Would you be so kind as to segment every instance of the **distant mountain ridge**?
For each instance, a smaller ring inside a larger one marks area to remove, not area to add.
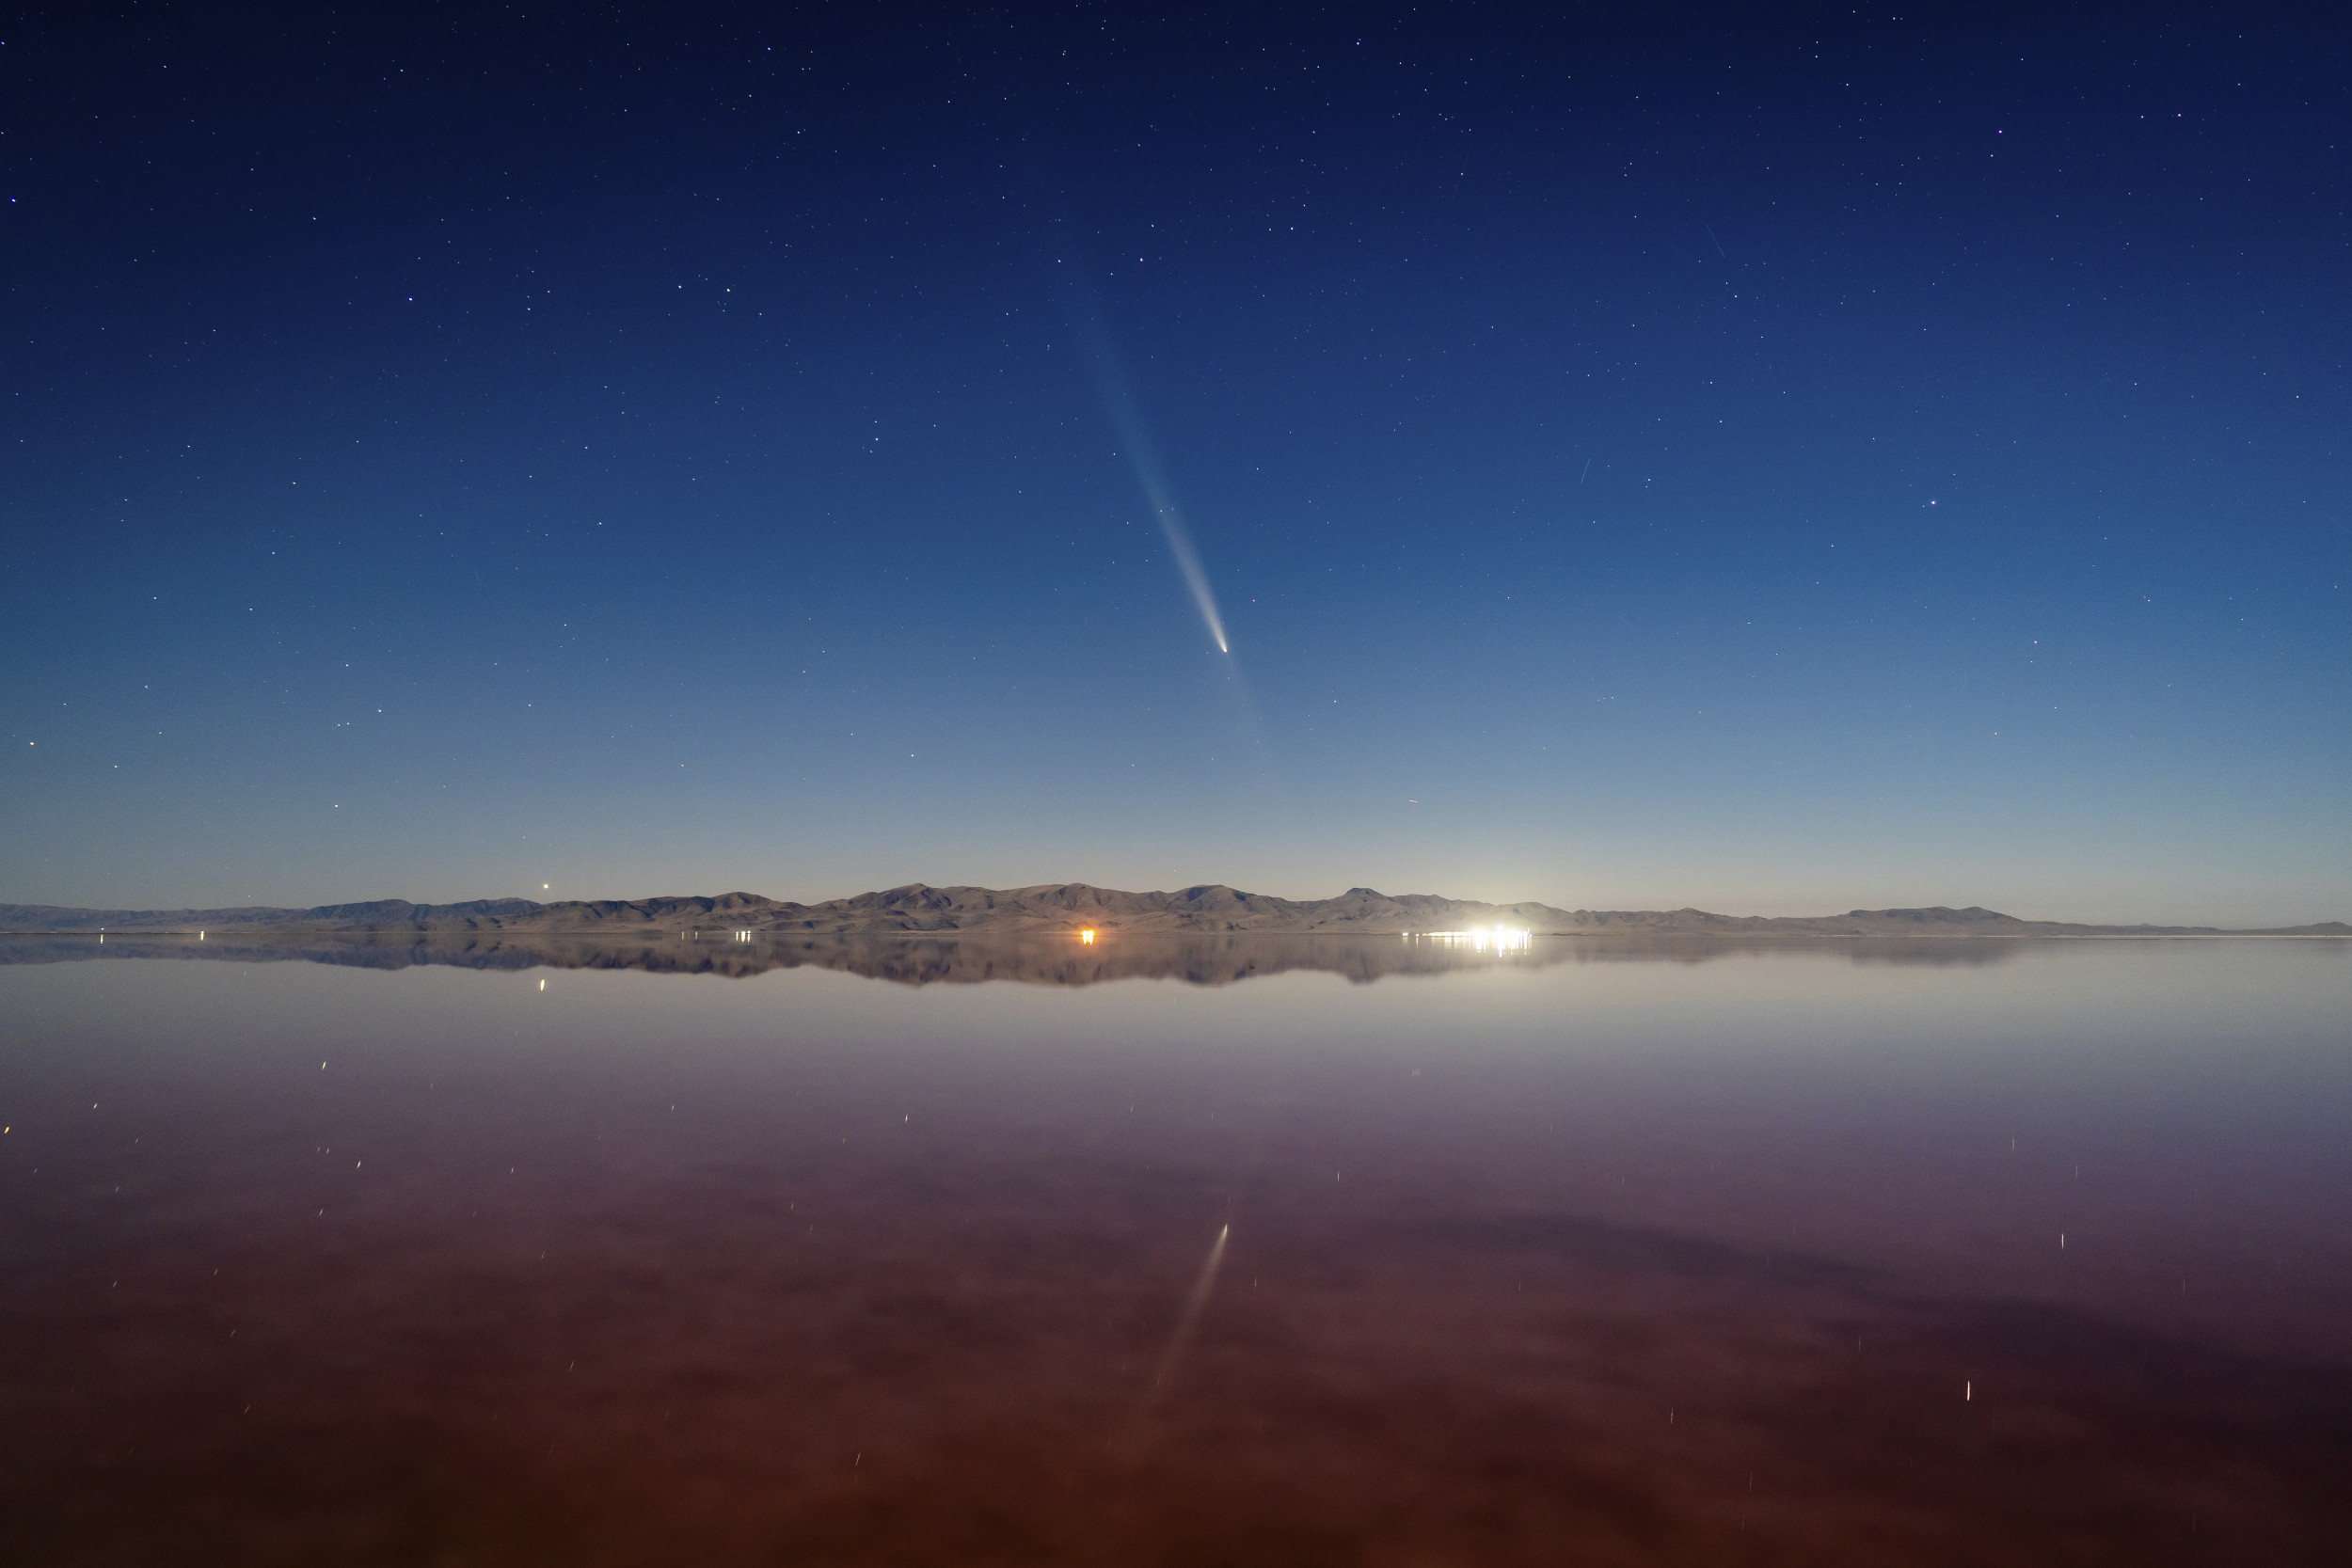
[[[92,910],[0,903],[0,930],[45,932],[285,928],[352,930],[577,932],[741,930],[774,934],[999,933],[1009,935],[1071,932],[1089,926],[1108,933],[1306,932],[1422,933],[1502,925],[1544,934],[1590,932],[1857,936],[2352,936],[2346,922],[2234,931],[2207,927],[2122,926],[2026,920],[1979,907],[1867,910],[1818,917],[1726,916],[1694,909],[1641,911],[1565,910],[1535,902],[1498,904],[1424,895],[1388,895],[1361,886],[1326,900],[1292,900],[1209,883],[1172,892],[1132,893],[1071,882],[1002,890],[914,884],[812,905],[750,894],[543,903],[516,897],[427,905],[394,899],[292,909],[258,906],[200,910]]]

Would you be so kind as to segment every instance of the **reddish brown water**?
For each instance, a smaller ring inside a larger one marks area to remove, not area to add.
[[[0,978],[0,1560],[26,1563],[693,1564],[2333,1563],[2352,1558],[2352,951],[2324,942],[1555,948],[1411,975],[1377,942],[1196,949],[1159,964],[1186,979],[898,984],[853,972],[1089,980],[1153,962],[838,953],[741,977],[548,967],[474,970],[374,951],[321,962],[96,961],[88,944],[18,942]]]

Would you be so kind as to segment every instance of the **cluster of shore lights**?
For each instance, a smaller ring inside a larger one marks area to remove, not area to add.
[[[1498,953],[1525,950],[1531,946],[1533,932],[1527,929],[1497,926],[1458,931],[1440,931],[1422,933],[1403,933],[1405,940],[1423,939],[1454,945],[1471,945],[1477,952],[1493,951]]]
[[[1094,944],[1098,934],[1095,928],[1089,927],[1080,929],[1079,936],[1082,944]]]

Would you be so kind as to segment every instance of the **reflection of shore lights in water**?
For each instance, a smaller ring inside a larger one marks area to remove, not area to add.
[[[1494,926],[1459,931],[1440,931],[1425,933],[1427,940],[1453,945],[1470,945],[1476,951],[1501,953],[1525,951],[1532,946],[1532,931]]]
[[[1079,934],[1082,944],[1092,944],[1096,942],[1097,931],[1093,928],[1083,928]]]

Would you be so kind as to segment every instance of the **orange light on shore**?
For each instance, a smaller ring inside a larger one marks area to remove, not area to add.
[[[1097,933],[1094,928],[1083,928],[1080,933],[1081,944],[1091,944],[1095,942]]]

